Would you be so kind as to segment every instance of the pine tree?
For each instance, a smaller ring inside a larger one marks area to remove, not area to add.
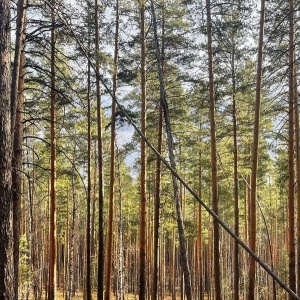
[[[0,139],[0,196],[0,203],[1,207],[0,214],[0,237],[1,241],[0,246],[0,298],[5,300],[14,299],[13,283],[12,281],[14,277],[12,249],[13,251],[12,236],[12,189],[12,170],[11,166],[12,152],[11,121],[10,96],[11,91],[10,62],[10,1],[4,1],[0,2],[0,46],[1,50],[0,57]]]

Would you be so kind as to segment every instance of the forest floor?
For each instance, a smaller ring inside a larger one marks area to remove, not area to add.
[[[138,300],[138,295],[130,294],[126,294],[124,300]],[[62,290],[58,290],[56,296],[56,300],[65,300],[64,295]],[[77,292],[73,299],[76,300],[81,300],[83,299],[83,295],[80,291],[78,294]],[[165,295],[164,300],[171,300],[171,296],[166,296]],[[112,293],[111,298],[111,300],[116,300],[115,294],[114,296]],[[93,295],[93,299],[97,299],[97,295],[95,292]],[[178,296],[177,299],[180,299],[180,296]],[[34,298],[29,298],[30,300]],[[44,299],[44,298],[45,297],[41,298]]]

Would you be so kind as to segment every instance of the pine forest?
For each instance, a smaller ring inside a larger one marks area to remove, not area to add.
[[[300,299],[300,122],[299,118],[300,68],[300,2],[296,0],[128,0],[0,0],[0,300],[69,300],[73,299],[122,300],[282,300]]]

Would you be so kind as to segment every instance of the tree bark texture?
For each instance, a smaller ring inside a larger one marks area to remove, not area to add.
[[[103,150],[102,127],[101,96],[100,77],[99,79],[100,69],[100,63],[99,54],[100,46],[99,29],[98,14],[99,16],[98,0],[95,0],[95,12],[94,16],[95,20],[95,39],[96,75],[96,87],[97,109],[97,128],[98,142],[97,140],[98,148],[98,189],[99,207],[98,218],[99,226],[98,255],[98,281],[97,300],[103,300],[104,288],[104,261],[105,257],[104,244],[104,226],[103,222],[104,196],[104,187],[103,164]]]
[[[153,250],[153,273],[152,294],[152,300],[156,300],[158,297],[158,291],[160,278],[159,277],[159,238],[160,216],[161,190],[161,161],[158,157],[156,160],[155,189],[155,194],[154,217],[154,222],[153,229],[154,233]],[[162,150],[163,118],[161,104],[159,110],[159,114],[158,137],[158,144],[157,149],[160,154]]]
[[[0,299],[7,300],[14,299],[13,281],[14,277],[13,262],[13,241],[12,236],[13,232],[12,223],[13,219],[12,210],[13,209],[12,202],[12,154],[11,119],[10,96],[11,81],[10,72],[10,14],[10,1],[6,0],[0,1],[0,209],[0,276]]]
[[[252,251],[255,252],[256,250],[256,209],[257,187],[258,154],[259,137],[260,119],[261,90],[262,84],[262,72],[263,50],[264,31],[265,15],[265,0],[261,0],[260,25],[259,33],[258,50],[258,55],[256,85],[255,111],[254,130],[253,134],[252,157],[252,161],[251,163],[252,167],[251,176],[250,207],[250,214],[249,223],[250,227],[249,236],[249,244]],[[255,294],[256,263],[254,259],[250,259],[249,277],[248,296],[248,300],[254,300]]]
[[[88,62],[88,77],[87,100],[88,111],[87,116],[87,155],[87,191],[86,208],[87,212],[86,223],[86,299],[89,300],[92,298],[91,291],[91,94],[90,96],[91,88],[91,73],[90,62]]]
[[[210,127],[211,149],[211,155],[212,197],[212,207],[214,212],[218,215],[218,183],[217,160],[216,137],[215,110],[214,80],[213,69],[213,61],[212,38],[212,28],[211,11],[211,7],[210,0],[206,0],[207,16],[207,24],[208,46],[208,59],[209,63],[208,67],[209,75],[209,84],[210,106]],[[221,279],[220,261],[219,263],[220,252],[219,248],[220,244],[219,229],[219,225],[216,219],[213,219],[213,224],[214,232],[213,239],[214,251],[213,249],[214,257],[213,261],[214,263],[214,271],[215,291],[215,295],[216,299],[220,300],[222,299],[221,288],[221,284],[220,277]]]
[[[146,234],[146,193],[146,145],[145,140],[141,137],[141,183],[140,214],[140,263],[139,300],[146,300]],[[146,136],[146,45],[145,22],[145,1],[141,0],[139,4],[140,6],[140,17],[141,27],[140,31],[141,43],[141,130],[143,135]]]
[[[296,162],[296,183],[297,181],[296,190],[297,196],[296,200],[297,204],[297,235],[299,238],[300,234],[300,130],[299,121],[300,123],[299,116],[299,101],[297,85],[297,70],[295,65],[294,72],[294,77],[295,99],[295,140]],[[297,272],[296,276],[297,286],[297,294],[299,294],[300,296],[300,283],[299,285],[300,279],[300,240],[298,237],[297,244],[297,269],[296,267]]]
[[[231,64],[232,72],[232,90],[233,88],[232,94],[233,110],[232,114],[233,118],[233,132],[234,166],[234,221],[234,231],[236,236],[239,236],[239,191],[238,168],[238,151],[237,132],[238,128],[237,123],[237,108],[236,93],[235,70],[235,60],[234,62],[235,56],[233,52],[232,57],[232,66]],[[239,247],[237,241],[234,241],[234,255],[233,259],[234,279],[234,300],[239,300],[239,283],[240,279],[239,264]]]
[[[57,99],[56,90],[56,71],[55,60],[56,44],[55,21],[54,11],[55,5],[55,0],[52,0],[51,16],[52,20],[51,37],[51,99],[51,109],[50,113],[51,127],[51,143],[50,172],[50,234],[49,232],[50,240],[49,265],[49,276],[48,295],[48,299],[52,300],[56,299],[56,266],[57,260],[56,253],[57,249],[56,232],[56,103]]]
[[[294,147],[294,126],[295,92],[296,90],[294,78],[295,74],[294,70],[295,66],[295,60],[294,62],[295,55],[294,32],[294,9],[293,0],[290,0],[289,3],[290,14],[289,15],[289,110],[288,129],[289,133],[288,152],[288,169],[289,175],[288,206],[288,222],[289,226],[288,233],[288,245],[289,267],[289,285],[292,290],[296,292],[296,266],[295,243],[295,186]],[[291,295],[289,299],[292,299]]]
[[[111,126],[111,145],[110,174],[110,185],[108,223],[107,241],[106,264],[107,262],[106,271],[105,299],[106,300],[110,300],[111,282],[112,265],[113,247],[113,230],[114,208],[114,202],[115,180],[115,154],[116,132],[116,105],[117,81],[118,62],[119,48],[119,0],[116,0],[116,10],[115,39],[114,59],[113,82],[112,103]]]
[[[15,299],[18,300],[19,272],[19,244],[20,232],[21,210],[21,200],[22,178],[21,169],[22,171],[22,162],[23,124],[24,89],[24,81],[25,71],[24,67],[25,61],[25,39],[26,17],[26,10],[27,0],[19,0],[18,3],[16,38],[15,49],[15,56],[12,73],[11,96],[11,104],[12,114],[11,123],[13,138],[12,176],[13,180],[12,185],[13,209],[13,225],[14,247],[14,281]],[[14,110],[16,110],[14,119]]]

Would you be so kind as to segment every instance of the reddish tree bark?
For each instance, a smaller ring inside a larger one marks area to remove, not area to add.
[[[11,105],[12,113],[11,123],[13,138],[12,178],[13,178],[12,186],[13,208],[13,225],[14,247],[14,283],[15,299],[18,300],[19,272],[19,241],[20,235],[21,205],[22,173],[21,175],[22,165],[22,153],[23,131],[22,122],[23,124],[24,83],[25,69],[24,71],[25,55],[25,38],[26,16],[26,10],[27,0],[19,0],[17,6],[17,27],[16,31],[15,54],[12,73],[11,96]]]
[[[10,96],[11,81],[10,66],[10,53],[11,49],[10,40],[10,0],[4,0],[0,2],[0,89],[0,208],[0,280],[0,299],[7,300],[14,299],[13,283],[12,281],[14,277],[13,263],[12,224],[12,167],[11,163],[12,157],[11,119]]]
[[[109,218],[108,222],[107,243],[106,264],[107,262],[106,273],[105,296],[105,300],[110,300],[111,282],[112,265],[113,247],[113,228],[114,206],[114,201],[115,179],[115,151],[116,129],[116,104],[117,80],[118,63],[119,47],[119,0],[116,0],[116,14],[115,37],[114,62],[113,71],[113,81],[112,104],[111,127],[111,143],[110,150],[111,148],[110,171],[110,183],[109,206]]]
[[[258,48],[258,56],[256,84],[255,114],[254,127],[253,137],[252,154],[252,168],[251,177],[250,206],[250,215],[249,222],[250,226],[249,237],[249,244],[252,251],[255,252],[256,250],[256,208],[257,186],[258,153],[259,138],[260,116],[261,93],[262,79],[262,72],[263,50],[264,27],[265,19],[265,0],[261,0],[260,25]],[[251,258],[250,260],[249,277],[248,300],[254,300],[255,296],[255,292],[256,264],[255,260]]]
[[[213,67],[213,62],[212,39],[212,28],[211,11],[211,7],[210,0],[206,0],[207,14],[207,27],[208,41],[209,75],[209,84],[210,106],[210,127],[211,149],[211,158],[212,190],[212,207],[214,212],[218,215],[218,183],[217,160],[216,137],[215,110],[214,80]],[[215,295],[216,299],[220,300],[222,299],[221,286],[221,282],[220,280],[221,274],[219,258],[220,257],[219,242],[220,239],[219,234],[219,226],[218,222],[214,218],[213,223],[214,233],[213,238],[214,250],[213,248],[214,258],[214,271],[215,291]]]

